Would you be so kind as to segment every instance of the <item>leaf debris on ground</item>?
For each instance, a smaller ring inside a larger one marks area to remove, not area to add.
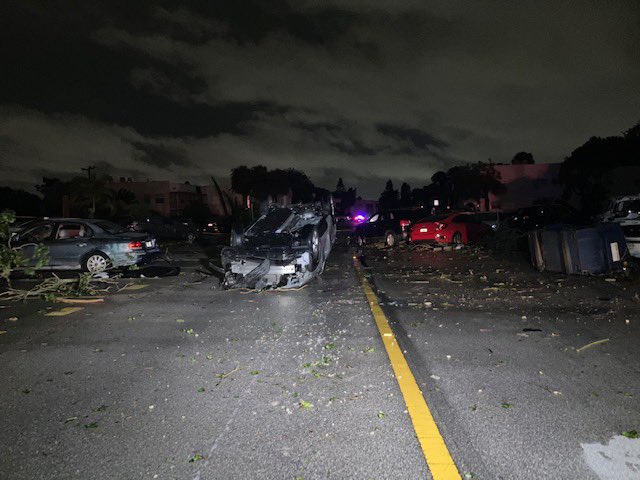
[[[604,338],[606,339],[601,339],[587,344],[577,349],[576,352],[579,353],[585,350],[594,346],[608,342],[609,342],[610,338]]]

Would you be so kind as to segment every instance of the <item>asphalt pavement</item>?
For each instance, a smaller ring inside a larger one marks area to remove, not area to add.
[[[640,440],[622,436],[640,430],[640,359],[637,352],[640,335],[640,307],[637,282],[626,283],[615,277],[581,277],[535,272],[523,257],[512,258],[472,249],[439,251],[403,246],[396,249],[370,248],[361,253],[384,309],[419,382],[455,460],[463,463],[476,479],[640,479]]]
[[[336,245],[322,277],[300,290],[265,292],[220,290],[217,278],[200,273],[208,257],[198,245],[172,247],[169,258],[183,269],[178,277],[126,279],[131,286],[105,295],[104,301],[62,316],[49,315],[69,305],[40,302],[0,304],[0,361],[4,370],[0,380],[0,479],[314,479],[343,478],[399,479],[432,478],[353,263],[354,250]],[[455,252],[433,252],[401,246],[397,249],[367,248],[363,253],[363,266],[463,479],[640,479],[640,440],[623,437],[640,428],[640,358],[637,354],[640,310],[633,288],[601,278],[549,276],[532,271],[528,265],[468,249]]]
[[[220,290],[215,279],[197,274],[200,265],[196,246],[172,253],[172,260],[183,265],[180,277],[134,280],[145,288],[107,295],[104,302],[62,317],[44,316],[62,305],[12,304],[0,310],[4,335],[0,336],[0,359],[4,372],[0,380],[0,416],[2,424],[0,439],[0,479],[120,479],[373,478],[430,478],[424,459],[353,267],[350,251],[336,250],[320,280],[300,290],[262,293]]]

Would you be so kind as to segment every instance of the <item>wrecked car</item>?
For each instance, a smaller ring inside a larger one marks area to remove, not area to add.
[[[303,285],[322,273],[336,236],[336,228],[331,206],[316,203],[284,206],[273,205],[243,233],[231,232],[231,246],[223,249],[221,253],[222,267],[224,271],[223,286],[227,288],[295,288]]]

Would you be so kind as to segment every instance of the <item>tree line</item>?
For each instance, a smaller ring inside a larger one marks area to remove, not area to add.
[[[640,178],[627,179],[627,191],[622,191],[611,173],[618,169],[640,167],[640,121],[620,136],[593,137],[572,152],[561,165],[559,182],[564,186],[563,199],[577,201],[583,214],[594,215],[603,211],[609,198],[614,194],[640,193]],[[36,215],[57,216],[62,214],[63,198],[67,198],[71,207],[71,214],[75,216],[113,218],[126,215],[143,216],[150,213],[148,206],[139,203],[133,193],[125,188],[116,190],[108,187],[112,179],[107,175],[91,175],[78,176],[68,180],[46,177],[35,187],[40,196],[20,189],[0,186],[0,208],[10,208],[20,215]],[[379,198],[380,209],[432,204],[436,198],[442,207],[460,208],[469,198],[483,203],[488,208],[489,194],[503,194],[506,189],[494,164],[489,161],[455,166],[431,176],[430,183],[422,187],[412,189],[408,183],[402,183],[399,190],[395,189],[392,181],[388,180]],[[304,172],[296,169],[269,169],[261,164],[253,167],[239,166],[231,169],[231,189],[241,196],[245,206],[247,198],[263,202],[285,195],[293,203],[308,202],[326,198],[330,192],[315,185]],[[346,188],[341,177],[332,193],[346,211],[357,199],[356,188]],[[204,204],[196,202],[187,208],[183,215],[203,217],[212,215]],[[523,151],[514,155],[511,164],[532,164],[536,161],[531,153]],[[221,204],[229,203],[218,186]]]

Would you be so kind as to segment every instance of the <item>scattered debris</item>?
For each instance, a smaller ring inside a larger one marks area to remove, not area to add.
[[[594,346],[608,342],[611,339],[607,338],[603,339],[592,342],[581,347],[577,349],[576,350],[577,354],[585,350]]]
[[[188,463],[195,463],[195,462],[203,460],[205,458],[203,455],[199,453],[195,453],[192,457],[189,458]]]
[[[47,313],[45,313],[45,316],[57,317],[61,316],[65,316],[76,312],[84,309],[84,307],[64,307],[64,308],[57,310],[53,310]]]
[[[103,297],[81,298],[70,298],[66,297],[64,298],[59,298],[55,300],[60,303],[73,304],[92,304],[105,302]]]

